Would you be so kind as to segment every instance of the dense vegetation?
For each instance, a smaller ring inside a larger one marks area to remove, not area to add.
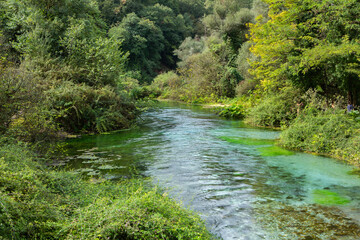
[[[174,67],[177,59],[173,52],[187,36],[192,36],[202,29],[198,25],[198,19],[205,11],[202,1],[187,1],[183,0],[173,1],[96,1],[92,0],[72,1],[3,1],[1,3],[0,21],[1,31],[0,51],[1,55],[1,80],[0,93],[2,118],[0,124],[1,130],[5,131],[10,128],[11,119],[21,121],[22,127],[29,121],[34,122],[35,118],[39,120],[39,125],[49,125],[47,129],[33,129],[34,133],[45,132],[58,132],[56,128],[69,132],[102,132],[129,127],[137,112],[133,101],[143,96],[139,83],[149,82],[160,71]],[[197,11],[187,13],[186,9],[193,9],[197,6]]]
[[[146,99],[150,96],[196,103],[219,103],[227,105],[220,114],[227,117],[245,118],[245,122],[258,126],[280,128],[284,129],[279,143],[285,147],[329,155],[343,159],[355,165],[360,165],[360,115],[357,108],[360,100],[360,43],[359,0],[173,0],[169,1],[159,0],[0,0],[0,130],[1,138],[0,151],[0,234],[9,238],[130,238],[209,238],[202,224],[197,224],[198,218],[181,210],[177,204],[160,194],[158,190],[144,187],[140,182],[88,184],[70,173],[54,172],[47,169],[37,159],[53,152],[57,140],[70,134],[99,133],[131,127]],[[347,112],[346,105],[356,107]],[[155,206],[153,200],[162,203]],[[154,225],[145,224],[151,220]]]
[[[357,0],[341,1],[289,1],[270,0],[256,1],[208,1],[206,6],[209,13],[202,21],[206,30],[204,36],[185,40],[176,52],[181,60],[176,71],[170,72],[157,76],[150,88],[156,96],[196,103],[221,103],[229,106],[220,111],[221,116],[245,118],[246,123],[258,126],[284,128],[280,143],[289,148],[321,153],[343,159],[355,165],[360,165],[357,135],[360,129],[357,108],[360,98],[358,94],[360,86],[359,58],[360,54],[359,23],[357,19],[360,12],[360,5]],[[347,106],[356,108],[347,114]]]
[[[185,38],[193,36],[202,30],[199,20],[206,11],[202,0],[195,1],[181,0],[166,1],[114,0],[18,0],[0,0],[0,239],[13,239],[209,239],[210,236],[199,217],[183,208],[145,180],[132,180],[115,183],[91,183],[72,173],[53,171],[45,166],[45,159],[54,158],[53,152],[61,145],[58,140],[71,134],[100,133],[131,127],[143,105],[142,101],[148,94],[140,84],[150,82],[157,73],[175,67],[177,59],[173,52]]]

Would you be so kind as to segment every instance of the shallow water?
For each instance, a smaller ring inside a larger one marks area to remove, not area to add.
[[[138,129],[117,132],[108,135],[88,136],[68,141],[69,156],[65,162],[68,167],[91,177],[100,176],[109,179],[123,178],[138,174],[152,177],[154,182],[167,189],[171,196],[183,202],[184,205],[200,213],[212,233],[223,239],[360,239],[360,229],[358,224],[360,220],[360,178],[347,174],[352,168],[333,159],[302,153],[284,151],[273,147],[273,140],[279,137],[280,132],[269,130],[249,128],[240,121],[231,121],[218,118],[210,112],[194,107],[172,104],[167,104],[157,110],[144,113]]]

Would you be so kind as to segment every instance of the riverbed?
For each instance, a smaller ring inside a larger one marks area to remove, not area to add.
[[[95,136],[86,136],[68,141],[66,148],[69,156],[65,160],[66,167],[89,178],[103,178],[111,180],[142,176],[149,177],[172,197],[183,203],[183,205],[199,213],[206,222],[208,228],[213,234],[222,239],[360,239],[360,177],[350,174],[352,167],[333,159],[304,153],[288,151],[275,146],[280,131],[248,127],[241,121],[222,119],[211,112],[200,107],[177,104],[163,103],[161,107],[142,114],[137,128],[130,130]]]

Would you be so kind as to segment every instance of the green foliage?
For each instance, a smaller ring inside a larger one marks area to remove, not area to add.
[[[74,82],[81,83],[85,83],[91,86],[116,85],[116,82],[125,71],[128,54],[123,53],[121,50],[121,42],[113,38],[102,38],[102,37],[89,40],[85,39],[77,39],[76,37],[72,36],[73,32],[71,32],[62,40],[62,44],[66,49],[68,56],[65,60],[66,66],[64,70]],[[83,25],[76,25],[76,28],[81,28],[81,31],[86,31],[85,26]]]
[[[330,0],[316,1],[292,1],[292,0],[280,2],[276,0],[267,0],[270,8],[269,14],[270,20],[266,22],[260,17],[256,25],[251,25],[251,39],[254,44],[251,49],[253,53],[262,58],[252,63],[252,72],[261,82],[265,89],[275,87],[286,79],[290,79],[294,83],[305,89],[321,87],[326,95],[340,94],[347,98],[351,103],[355,103],[358,98],[356,89],[359,88],[359,74],[358,70],[360,49],[358,39],[360,28],[353,21],[354,16],[360,11],[357,0],[345,1],[334,1]]]
[[[150,91],[151,91],[153,96],[155,97],[168,98],[166,99],[180,100],[181,92],[183,91],[181,88],[182,84],[182,80],[181,79],[175,72],[171,71],[161,74],[159,74],[154,80],[150,87]]]
[[[244,106],[237,104],[235,104],[224,108],[219,114],[220,116],[228,118],[233,118],[240,119],[245,117],[246,115],[246,109]]]
[[[9,126],[11,122],[11,118],[20,111],[22,107],[30,105],[32,101],[37,102],[32,97],[30,93],[32,91],[36,91],[34,84],[30,76],[12,67],[7,67],[4,63],[0,65],[0,130],[1,133],[5,132]]]
[[[197,37],[195,38],[187,37],[181,44],[178,49],[177,49],[174,51],[177,56],[177,57],[182,61],[178,63],[179,67],[183,67],[187,59],[191,56],[195,54],[201,53],[204,51],[205,47],[205,38],[201,38]]]
[[[0,236],[6,239],[76,239],[80,238],[89,239],[173,239],[211,239],[211,235],[207,231],[202,221],[196,214],[184,209],[177,203],[157,188],[152,188],[143,180],[131,180],[118,183],[105,182],[101,183],[94,183],[82,180],[74,173],[49,170],[36,161],[36,156],[21,144],[7,143],[1,140],[0,150],[1,154],[0,161]]]
[[[122,198],[115,199],[105,196],[95,199],[92,204],[76,212],[76,217],[67,222],[62,232],[66,237],[63,239],[72,239],[76,238],[93,239],[97,238],[102,239],[168,239],[210,239],[210,236],[199,217],[181,208],[179,204],[170,199],[164,194],[156,188],[148,190],[141,185],[135,186],[128,185],[127,190],[130,194],[126,199]]]
[[[173,52],[179,46],[186,36],[190,36],[190,31],[186,25],[185,18],[181,15],[176,15],[172,9],[168,7],[164,6],[160,4],[155,4],[154,6],[150,6],[144,9],[140,14],[143,18],[146,18],[155,23],[161,30],[164,38],[162,42],[165,48],[161,52],[161,63],[168,67],[172,68],[176,67],[176,59]],[[151,47],[153,48],[156,46],[152,45]],[[156,43],[159,44],[160,42]]]
[[[263,96],[256,106],[250,109],[249,109],[247,117],[246,122],[256,126],[268,126],[272,127],[289,126],[292,120],[296,118],[302,104],[301,95],[300,91],[298,89],[291,87],[285,87],[278,93],[271,94],[267,96]]]
[[[246,36],[248,33],[248,24],[253,22],[254,20],[254,16],[252,12],[248,9],[244,8],[246,9],[241,9],[235,13],[227,16],[224,22],[224,26],[223,33],[225,37],[225,39],[229,40],[229,41],[231,48],[237,51],[246,40]]]
[[[131,122],[136,116],[135,106],[132,104],[127,96],[117,93],[115,89],[109,86],[96,89],[83,84],[77,85],[71,82],[65,82],[58,87],[48,91],[45,94],[50,97],[48,100],[57,117],[56,121],[67,131],[74,132],[105,132],[121,128],[128,128]]]
[[[154,22],[148,19],[140,18],[134,13],[130,13],[124,18],[120,24],[110,29],[109,34],[114,38],[122,42],[122,50],[129,53],[129,65],[132,70],[141,72],[142,82],[149,82],[155,75],[155,70],[159,67],[161,58],[161,53],[164,49],[164,43],[165,39],[161,30]]]
[[[284,147],[295,149],[326,154],[343,159],[354,165],[360,165],[360,149],[358,143],[360,142],[359,133],[360,125],[350,116],[344,114],[344,110],[336,110],[330,109],[326,111],[319,110],[317,111],[308,112],[299,116],[288,129],[282,132],[280,142]]]

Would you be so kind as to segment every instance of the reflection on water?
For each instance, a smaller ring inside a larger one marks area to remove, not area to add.
[[[132,176],[134,172],[153,178],[154,182],[168,189],[170,194],[192,209],[200,213],[213,233],[223,239],[360,239],[360,230],[356,222],[360,220],[360,179],[347,173],[352,168],[331,159],[302,153],[288,153],[272,147],[274,141],[268,141],[278,138],[280,132],[246,127],[239,121],[229,121],[218,118],[212,114],[198,109],[180,106],[166,106],[158,110],[144,113],[139,128],[128,131],[123,131],[107,135],[89,136],[69,141],[69,156],[66,160],[67,166],[91,177],[98,175],[110,179]],[[346,200],[344,205],[332,205],[334,194]],[[314,193],[325,194],[320,197],[323,205],[317,204]]]

